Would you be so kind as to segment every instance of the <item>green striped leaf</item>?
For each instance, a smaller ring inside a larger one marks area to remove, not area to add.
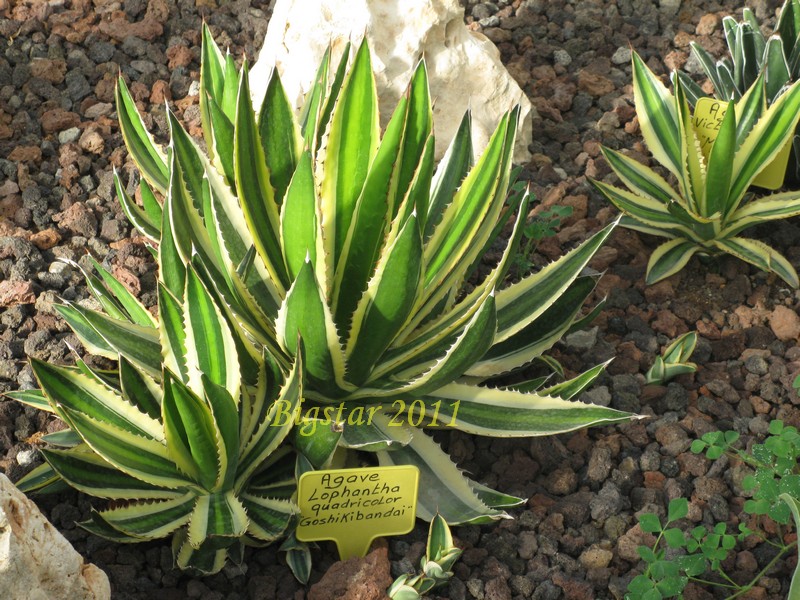
[[[207,376],[210,381],[225,388],[232,397],[238,398],[241,384],[237,351],[233,336],[220,309],[216,306],[213,299],[192,267],[187,269],[186,294],[183,309],[186,338],[188,381],[189,386],[197,394],[202,394],[201,374]]]
[[[681,160],[681,125],[674,98],[667,89],[646,65],[637,53],[632,52],[632,70],[634,93],[636,101],[636,111],[642,135],[648,148],[656,160],[670,171],[680,180],[685,172]]]
[[[392,438],[412,433],[412,440],[407,444],[398,446],[391,451],[383,451],[376,453],[381,466],[413,465],[420,469],[416,515],[423,520],[431,520],[438,512],[448,523],[455,524],[480,523],[509,517],[504,511],[491,508],[478,498],[468,479],[464,477],[448,455],[429,437],[425,435],[413,434],[413,429],[406,425],[395,427],[387,427],[385,433]]]
[[[55,309],[66,322],[77,336],[86,350],[93,354],[113,360],[118,360],[119,354],[115,348],[104,339],[84,316],[78,306],[67,303],[62,305],[54,305]]]
[[[789,261],[774,249],[760,241],[738,237],[733,237],[726,239],[713,241],[716,247],[745,261],[765,271],[775,273],[793,288],[797,288],[800,284],[797,273]]]
[[[155,486],[170,489],[180,489],[193,485],[177,469],[174,462],[167,456],[167,448],[160,442],[142,437],[111,424],[99,421],[80,412],[62,408],[59,412],[62,417],[87,443],[98,455],[125,473]]]
[[[60,477],[46,461],[33,469],[14,483],[15,487],[25,494],[43,494],[52,491],[62,491],[68,488],[63,478]]]
[[[145,437],[151,440],[163,440],[163,434],[160,423],[123,400],[116,392],[97,380],[82,373],[56,366],[40,360],[31,358],[31,366],[42,389],[59,415],[63,409],[82,413],[136,435]]]
[[[200,107],[201,123],[209,153],[213,160],[215,153],[214,139],[210,137],[218,121],[211,113],[209,105],[209,99],[218,105],[221,100],[224,83],[223,56],[213,38],[207,25],[203,22],[202,31],[199,103]]]
[[[277,69],[273,69],[258,118],[258,127],[265,157],[269,171],[271,184],[275,191],[276,204],[281,204],[293,173],[296,169],[302,146],[302,140],[294,111],[284,91]]]
[[[724,214],[728,204],[728,197],[732,175],[733,162],[736,150],[736,128],[735,111],[733,103],[729,103],[710,153],[708,160],[705,195],[705,205],[702,214],[707,217],[717,214]]]
[[[364,384],[372,368],[404,325],[416,300],[421,273],[422,249],[421,233],[416,215],[412,215],[390,246],[386,248],[379,262],[375,273],[353,316],[353,322],[346,348],[346,354],[348,363],[347,380],[356,385]]]
[[[764,57],[764,63],[763,68],[766,74],[765,78],[766,92],[768,104],[774,102],[784,86],[788,84],[792,79],[789,65],[786,60],[789,54],[784,52],[784,47],[783,42],[780,36],[774,35],[768,39],[763,55]],[[797,35],[793,39],[797,40]]]
[[[144,375],[131,363],[123,357],[119,359],[119,378],[122,394],[126,401],[135,406],[153,419],[159,419],[161,414],[161,398],[162,394],[160,386],[152,379]]]
[[[651,201],[655,201],[665,205],[671,202],[683,202],[680,197],[665,179],[649,168],[619,152],[602,146],[601,151],[604,157],[616,174],[629,189]],[[648,211],[662,212],[665,216],[669,214],[666,208],[660,209],[652,202],[647,202]],[[601,182],[597,182],[601,184],[600,191],[608,185]]]
[[[317,220],[317,198],[315,186],[311,153],[307,151],[300,156],[298,164],[287,190],[281,213],[281,239],[287,271],[292,281],[296,278],[308,256],[312,264],[316,264],[316,253],[318,225]]]
[[[37,409],[53,413],[54,411],[47,398],[42,390],[34,389],[28,390],[18,390],[10,392],[5,392],[4,395],[10,398]]]
[[[123,78],[119,76],[115,92],[115,100],[120,127],[125,144],[144,177],[152,187],[165,195],[168,182],[168,172],[165,153],[156,145],[152,137],[145,127]]]
[[[531,393],[525,393],[455,383],[443,387],[430,394],[424,406],[431,407],[434,400],[441,400],[439,418],[441,422],[451,423],[454,428],[477,435],[489,435],[495,437],[524,437],[555,434],[595,425],[610,424],[631,419],[632,415],[623,411]]]
[[[238,538],[243,536],[248,526],[247,514],[242,504],[233,491],[229,491],[199,496],[192,512],[188,527],[188,543],[194,548],[199,548],[204,542],[211,541],[216,537]]]
[[[158,299],[160,324],[159,331],[162,353],[163,364],[167,369],[180,376],[181,380],[188,381],[189,377],[186,356],[187,352],[186,343],[186,334],[184,322],[184,315],[182,303],[172,295],[165,285],[159,282],[158,287]]]
[[[91,257],[91,261],[96,270],[100,275],[105,284],[122,307],[128,317],[133,323],[147,327],[155,327],[158,323],[153,316],[139,301],[130,291],[95,260]]]
[[[194,481],[198,482],[205,490],[211,491],[217,489],[220,483],[220,474],[221,460],[218,443],[219,433],[209,406],[169,372],[165,371],[163,385],[162,417],[168,455],[179,469]]]
[[[140,233],[156,243],[160,237],[160,219],[152,219],[148,213],[137,205],[133,199],[129,196],[122,185],[115,167],[114,166],[113,173],[116,194],[124,213],[128,219]],[[146,183],[142,183],[141,186],[143,198],[145,188],[149,190]]]
[[[235,124],[234,143],[234,168],[237,193],[257,251],[272,277],[283,286],[289,285],[283,264],[283,257],[280,245],[280,226],[278,208],[260,136],[251,104],[246,64],[245,63],[238,93]]]
[[[289,501],[262,497],[256,494],[244,493],[240,496],[242,504],[246,511],[249,522],[247,529],[248,534],[263,542],[271,542],[282,536],[285,532],[293,515],[297,514],[298,510],[295,504]]]
[[[188,523],[195,500],[194,493],[188,492],[176,498],[146,502],[142,501],[132,503],[120,508],[114,508],[98,512],[97,516],[110,526],[126,535],[145,540],[159,539],[168,535]]]
[[[219,572],[225,565],[229,552],[230,542],[220,548],[217,540],[208,540],[196,548],[189,543],[187,527],[178,530],[172,539],[172,548],[176,565],[182,569],[192,569],[207,575]]]
[[[657,247],[652,253],[647,266],[646,280],[648,284],[652,284],[676,273],[682,269],[693,255],[703,249],[694,242],[678,238],[664,243]]]
[[[612,232],[617,223],[612,223],[601,230],[579,246],[534,274],[498,292],[497,296],[498,328],[495,343],[502,342],[521,330],[542,314],[572,283]]]
[[[426,220],[425,235],[426,240],[431,236],[435,228],[440,222],[445,209],[453,199],[456,191],[468,173],[474,162],[471,136],[471,115],[468,110],[464,115],[454,136],[434,175],[431,190],[431,199]]]
[[[317,388],[332,393],[347,387],[343,381],[344,371],[344,354],[330,310],[322,295],[310,262],[307,258],[297,277],[288,292],[285,300],[279,311],[276,326],[279,341],[288,354],[296,356],[299,352],[298,343],[298,333],[302,339],[304,363],[307,375]]]
[[[369,48],[365,40],[360,46],[333,110],[321,184],[323,221],[330,224],[330,232],[326,242],[326,254],[333,258],[332,265],[336,265],[342,252],[357,200],[363,187],[370,164],[377,151],[380,135],[378,116],[378,101]]]
[[[749,227],[762,222],[792,217],[800,214],[800,192],[790,191],[771,195],[752,200],[735,212],[725,228],[720,231],[719,237],[724,238],[735,234]]]
[[[219,474],[217,486],[223,489],[231,489],[234,482],[239,455],[240,440],[239,435],[238,397],[232,397],[225,388],[214,383],[204,374],[203,379],[203,385],[205,392],[205,400],[211,411],[217,447],[219,467]]]

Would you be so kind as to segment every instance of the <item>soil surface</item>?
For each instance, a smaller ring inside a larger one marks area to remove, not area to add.
[[[609,299],[592,328],[569,336],[551,351],[572,374],[614,357],[607,371],[583,399],[648,416],[631,423],[548,438],[507,440],[485,439],[454,432],[436,436],[461,467],[486,485],[529,499],[508,522],[454,529],[464,553],[450,585],[439,592],[441,598],[490,600],[623,598],[628,581],[642,569],[635,547],[653,540],[637,526],[637,515],[649,511],[663,516],[670,498],[690,498],[687,527],[724,521],[734,527],[744,516],[743,467],[723,459],[712,462],[688,452],[691,441],[709,431],[734,429],[748,444],[763,438],[772,419],[800,426],[799,400],[790,383],[800,368],[800,296],[781,281],[731,258],[702,264],[695,258],[681,273],[654,286],[644,286],[645,264],[658,240],[619,228],[591,265],[604,274],[593,300]],[[112,166],[126,173],[133,167],[124,150],[113,104],[113,84],[120,69],[153,129],[165,136],[164,100],[170,103],[194,135],[200,132],[197,88],[201,21],[205,19],[219,44],[238,56],[256,57],[271,12],[267,1],[163,0],[0,0],[0,275],[0,392],[36,386],[25,356],[56,362],[70,362],[69,347],[81,346],[52,308],[59,298],[88,303],[88,292],[79,273],[56,259],[93,256],[105,263],[149,305],[155,304],[155,269],[144,246],[136,240],[113,195]],[[630,50],[634,48],[657,74],[681,67],[703,79],[688,46],[694,39],[718,57],[724,50],[721,17],[732,12],[731,4],[706,0],[502,0],[479,3],[464,0],[467,23],[496,42],[505,64],[535,105],[533,158],[523,171],[542,206],[571,205],[574,213],[554,237],[542,241],[532,259],[538,265],[550,261],[616,217],[614,209],[588,186],[587,177],[614,180],[599,153],[600,144],[628,149],[641,161],[650,160],[637,131],[630,81]],[[36,499],[45,514],[87,559],[109,573],[114,599],[303,599],[307,590],[295,581],[276,546],[246,552],[244,563],[202,580],[174,570],[168,542],[120,546],[86,534],[74,523],[87,517],[92,500],[75,492]],[[61,427],[52,417],[0,398],[0,470],[15,481],[39,462],[36,438]],[[644,375],[656,355],[678,334],[698,330],[697,374],[681,376],[664,387],[645,385]],[[387,541],[392,578],[415,568],[423,552],[427,526],[421,522],[411,534]],[[765,544],[740,546],[724,566],[745,582],[773,557]],[[794,221],[755,230],[752,235],[769,243],[800,264],[800,231]],[[796,558],[790,555],[776,565],[751,593],[753,598],[785,598]],[[334,546],[323,542],[314,553],[313,583],[336,562]],[[747,2],[761,22],[772,26],[779,1]],[[689,585],[685,598],[723,597],[720,593]]]

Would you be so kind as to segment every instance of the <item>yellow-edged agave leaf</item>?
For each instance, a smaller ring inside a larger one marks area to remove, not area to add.
[[[346,379],[357,386],[364,383],[373,367],[404,325],[416,301],[422,269],[422,242],[419,222],[415,213],[405,224],[398,236],[390,246],[386,248],[378,264],[376,272],[369,284],[354,314],[346,350],[349,366]],[[350,357],[360,357],[356,361]]]
[[[646,204],[650,210],[664,214],[667,218],[669,214],[665,207],[669,202],[684,202],[681,198],[664,178],[648,167],[634,160],[622,153],[607,147],[601,147],[601,151],[604,157],[616,174],[628,188],[636,190],[638,194],[654,202]],[[592,182],[606,185],[601,182]]]
[[[215,486],[219,489],[231,489],[234,483],[239,455],[240,440],[239,435],[239,418],[237,402],[238,397],[232,397],[226,388],[216,384],[204,374],[203,379],[206,404],[210,407],[217,448],[219,474]]]
[[[739,209],[732,217],[727,227],[720,232],[721,236],[726,237],[734,235],[747,228],[762,222],[792,217],[800,214],[800,191],[791,191],[766,196],[749,202]]]
[[[113,297],[122,309],[124,315],[133,323],[147,327],[155,327],[158,323],[153,316],[126,287],[110,274],[105,268],[92,258],[91,261],[96,270],[100,275],[105,285]]]
[[[734,106],[737,124],[736,148],[740,147],[755,124],[762,116],[767,107],[765,92],[765,74],[761,74],[740,99],[737,100]]]
[[[36,359],[31,359],[31,366],[43,391],[56,412],[60,412],[63,408],[89,415],[104,422],[125,430],[133,434],[153,440],[163,440],[163,433],[160,423],[120,398],[116,392],[92,377]]]
[[[15,482],[15,486],[21,491],[26,494],[39,493],[46,493],[64,490],[69,488],[65,482],[52,468],[49,463],[45,462],[30,471],[20,479]]]
[[[250,228],[257,252],[274,280],[284,287],[289,283],[285,272],[279,238],[280,228],[278,208],[267,165],[262,144],[250,100],[249,84],[245,63],[238,93],[234,139],[234,167],[236,186],[241,207]]]
[[[218,544],[209,540],[204,543],[198,548],[193,547],[188,540],[188,534],[186,529],[180,529],[172,538],[172,547],[176,565],[182,569],[192,569],[205,574],[211,574],[219,572],[224,566],[228,557],[229,551],[228,547],[219,548]]]
[[[208,103],[209,99],[216,101],[221,101],[224,84],[224,58],[220,50],[214,41],[207,24],[203,23],[202,32],[200,80],[200,91],[199,98],[202,128],[206,138],[207,146],[212,149],[213,145],[207,135],[213,125],[209,112]]]
[[[186,357],[186,332],[184,322],[184,314],[182,304],[160,281],[158,287],[158,301],[160,313],[159,317],[161,322],[159,330],[162,352],[162,360],[165,367],[183,380],[189,380],[189,374]]]
[[[467,369],[465,374],[471,377],[486,378],[509,372],[531,362],[558,341],[571,326],[586,299],[595,287],[595,279],[588,277],[579,277],[542,315],[517,333],[504,341],[493,345],[480,359]]]
[[[330,228],[326,241],[326,254],[331,257],[330,264],[334,268],[339,260],[351,222],[356,203],[364,185],[370,165],[377,151],[380,138],[377,91],[371,64],[370,49],[363,41],[356,54],[353,65],[346,78],[332,113],[328,143],[323,166],[324,172],[321,183],[322,210],[324,223]]]
[[[161,389],[153,379],[145,376],[129,361],[123,357],[119,357],[119,376],[120,390],[124,399],[144,412],[154,419],[160,419],[162,393]]]
[[[211,491],[219,488],[222,463],[219,431],[210,409],[204,400],[196,396],[189,387],[180,382],[169,371],[164,372],[164,395],[162,405],[162,411],[167,450],[169,456],[182,472],[198,483],[206,490]]]
[[[302,140],[294,111],[287,98],[277,70],[273,68],[257,122],[265,157],[277,203],[281,204],[292,176],[295,171],[302,148]]]
[[[684,169],[681,159],[682,154],[680,133],[681,123],[673,97],[661,82],[644,63],[635,51],[632,55],[632,69],[634,92],[636,99],[636,111],[641,131],[647,145],[657,161],[673,173],[680,181],[683,177]]]
[[[657,247],[653,252],[649,260],[647,268],[646,278],[647,284],[652,284],[676,273],[682,269],[693,255],[703,249],[691,241],[679,238],[664,243]]]
[[[126,216],[137,230],[153,242],[157,242],[160,236],[160,205],[159,208],[159,214],[157,219],[152,218],[146,211],[139,207],[126,191],[121,182],[115,166],[113,170],[114,183],[117,197]],[[146,182],[142,186],[143,191],[146,186]]]
[[[53,413],[55,412],[44,393],[40,390],[34,389],[28,390],[17,390],[4,393],[4,395],[17,401],[37,409]]]
[[[98,455],[125,473],[158,487],[176,489],[192,486],[194,482],[188,479],[176,468],[175,464],[168,456],[166,447],[163,443],[136,435],[116,426],[96,420],[79,412],[61,408],[59,414],[87,443]]]
[[[306,151],[302,153],[287,189],[281,210],[281,239],[287,271],[292,281],[296,278],[308,256],[312,264],[316,264],[317,238],[318,227],[317,218],[317,197],[314,180],[313,167],[313,160],[310,152]]]
[[[172,499],[159,499],[147,501],[137,501],[122,507],[97,512],[97,516],[110,526],[126,535],[144,540],[158,539],[166,536],[188,523],[196,501],[193,492],[187,492],[180,496]]]
[[[78,307],[69,303],[53,306],[59,314],[68,324],[86,349],[93,354],[114,360],[118,357],[118,353],[114,349],[95,329],[78,308]]]
[[[447,423],[452,421],[453,427],[469,433],[497,437],[523,437],[547,435],[580,429],[591,425],[610,424],[631,419],[629,413],[595,405],[536,394],[453,383],[440,388],[428,396],[425,406],[430,407],[438,400],[440,422]]]
[[[686,166],[682,169],[679,181],[684,192],[685,208],[688,212],[703,216],[709,216],[704,212],[705,200],[705,193],[706,169],[698,138],[692,123],[692,116],[682,87],[678,78],[675,88],[675,104],[680,126],[678,130],[680,135],[681,159],[681,165]],[[669,203],[674,207],[676,203]]]
[[[800,284],[797,273],[788,260],[768,245],[756,240],[736,236],[721,240],[717,240],[713,243],[719,248],[761,269],[769,272],[773,272],[791,286],[797,288]]]
[[[238,355],[233,335],[222,313],[191,266],[187,271],[186,292],[183,310],[186,335],[185,343],[189,386],[195,393],[200,394],[203,387],[200,379],[203,374],[213,383],[224,387],[232,397],[238,398],[241,384]]]
[[[156,190],[165,195],[168,181],[168,171],[166,161],[166,155],[155,143],[152,137],[145,127],[134,102],[121,75],[117,82],[115,97],[121,132],[126,145],[137,163],[141,167],[143,176]]]
[[[776,155],[793,135],[800,116],[800,81],[793,84],[762,116],[755,124],[737,151],[734,158],[730,196],[731,200],[726,214],[730,215],[737,209],[746,190],[753,180]]]
[[[736,123],[733,103],[729,103],[709,155],[704,198],[705,203],[701,211],[704,216],[710,216],[716,214],[723,214],[727,208],[733,169],[733,165],[736,148]]]
[[[412,439],[408,444],[396,446],[393,450],[376,452],[381,466],[407,465],[418,466],[420,473],[416,513],[418,517],[429,521],[438,512],[450,523],[458,524],[479,523],[510,517],[502,510],[491,509],[476,495],[468,479],[464,477],[448,455],[429,437],[412,431]],[[408,424],[397,427],[387,427],[385,433],[391,437],[403,435],[405,429],[409,429]]]
[[[320,388],[335,392],[339,389],[347,389],[344,380],[344,352],[331,313],[318,284],[308,257],[279,310],[276,327],[282,347],[291,355],[298,354],[298,332],[303,341],[304,361],[307,374]]]
[[[188,527],[188,542],[194,548],[198,548],[207,540],[217,537],[238,538],[242,537],[247,530],[248,522],[247,514],[242,504],[232,491],[227,491],[197,497]]]
[[[373,452],[392,449],[399,445],[405,445],[411,442],[415,431],[411,428],[399,429],[390,424],[390,417],[380,412],[370,412],[373,407],[368,406],[368,399],[365,403],[367,414],[372,416],[364,422],[352,425],[345,422],[340,443],[340,447]],[[363,407],[356,406],[351,411],[365,410]],[[391,434],[387,433],[387,427],[392,427]],[[344,415],[345,419],[350,415]]]
[[[268,456],[274,452],[287,436],[292,428],[300,406],[303,390],[301,380],[301,374],[303,370],[303,362],[300,354],[296,360],[276,400],[272,403],[240,454],[235,483],[236,489],[241,489],[247,480],[261,465]]]
[[[616,223],[612,223],[595,234],[588,240],[539,271],[497,293],[498,329],[494,344],[502,342],[518,332],[529,324],[546,310],[571,284],[591,259],[610,234]]]
[[[174,499],[182,497],[185,492],[179,490],[159,488],[121,471],[93,452],[51,449],[42,449],[43,455],[52,469],[71,486],[82,492],[98,497],[116,500],[155,499]]]
[[[261,541],[268,542],[276,540],[285,533],[291,519],[298,511],[295,504],[287,500],[267,498],[255,494],[243,493],[240,498],[243,506],[247,512],[249,521],[247,533]]]

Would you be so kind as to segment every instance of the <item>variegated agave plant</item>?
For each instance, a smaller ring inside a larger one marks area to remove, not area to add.
[[[284,440],[292,428],[292,417],[301,409],[300,362],[292,364],[286,377],[267,354],[262,356],[246,339],[230,313],[207,282],[202,267],[182,263],[166,238],[159,247],[163,278],[159,285],[159,319],[155,318],[102,266],[95,264],[101,278],[85,273],[90,288],[105,310],[105,314],[73,305],[58,306],[59,313],[77,330],[91,351],[119,361],[117,372],[97,371],[78,359],[76,367],[55,366],[32,358],[32,366],[42,390],[9,393],[13,398],[40,409],[56,413],[69,428],[42,438],[51,446],[43,451],[46,462],[17,483],[23,491],[43,491],[64,482],[84,493],[111,501],[106,509],[92,512],[92,519],[79,525],[91,532],[118,542],[140,542],[171,536],[177,566],[211,574],[222,569],[228,556],[240,561],[244,545],[263,545],[283,535],[297,509],[293,502],[295,454]],[[181,277],[172,278],[164,263],[171,261]]]
[[[464,120],[444,159],[434,168],[431,101],[424,64],[420,64],[381,137],[376,89],[368,46],[361,45],[348,72],[348,53],[332,74],[330,55],[325,56],[298,120],[274,71],[257,117],[251,103],[246,65],[238,73],[230,56],[224,57],[204,28],[200,99],[207,157],[170,113],[171,143],[166,152],[152,142],[122,81],[118,92],[118,111],[125,141],[142,174],[142,208],[120,190],[120,199],[133,224],[146,236],[173,244],[183,264],[191,259],[201,266],[233,317],[257,346],[265,348],[285,370],[301,352],[297,337],[302,340],[305,424],[294,441],[311,468],[326,468],[338,448],[374,451],[380,464],[413,464],[421,470],[418,516],[430,520],[438,510],[449,522],[466,522],[505,517],[504,507],[520,502],[467,479],[420,426],[447,425],[475,434],[498,436],[545,435],[628,418],[628,413],[569,400],[602,372],[602,365],[569,381],[548,387],[539,379],[504,388],[491,384],[492,377],[525,367],[580,321],[577,314],[596,282],[582,270],[612,230],[613,224],[541,271],[503,289],[502,283],[527,213],[525,197],[509,243],[498,265],[474,289],[464,285],[512,213],[505,206],[518,109],[504,116],[478,162],[473,161],[469,117]],[[173,262],[161,258],[162,276],[169,281]],[[155,196],[164,197],[163,219]],[[392,420],[403,406],[402,418]]]
[[[761,74],[737,104],[730,101],[707,160],[703,156],[681,79],[675,78],[675,95],[671,93],[634,52],[632,70],[637,115],[644,140],[653,156],[677,181],[677,189],[654,170],[613,149],[603,148],[603,155],[628,190],[596,180],[591,183],[625,214],[622,225],[670,240],[655,248],[647,267],[647,283],[653,283],[680,271],[694,254],[715,255],[727,253],[780,277],[793,287],[798,287],[798,274],[787,259],[763,242],[739,236],[742,231],[757,224],[800,214],[800,191],[786,192],[757,197],[749,188],[753,181],[790,140],[800,117],[800,84],[795,83],[768,108],[765,96],[765,77]]]

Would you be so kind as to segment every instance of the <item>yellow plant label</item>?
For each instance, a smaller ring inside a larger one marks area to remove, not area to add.
[[[412,466],[383,467],[329,470],[305,472],[300,478],[298,486],[299,524],[296,531],[297,539],[301,541],[334,540],[337,545],[341,560],[365,555],[373,540],[380,536],[405,534],[412,530],[415,521],[419,475],[419,468]]]
[[[716,139],[722,120],[726,113],[727,104],[711,98],[700,98],[695,108],[692,122],[700,143],[702,153],[707,162],[713,143]],[[791,138],[775,157],[756,177],[752,184],[766,189],[775,190],[782,187],[791,149]]]

